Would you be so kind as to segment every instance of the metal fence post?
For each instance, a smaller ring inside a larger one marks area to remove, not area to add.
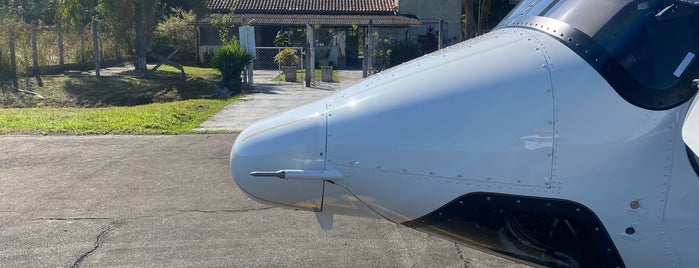
[[[444,37],[443,32],[443,28],[444,22],[441,18],[439,21],[438,39],[438,50],[441,50],[443,47],[443,39]]]
[[[62,23],[58,22],[57,21],[56,26],[58,39],[59,57],[59,65],[64,65],[64,53],[63,34]]]
[[[100,78],[100,52],[99,48],[98,31],[98,21],[95,17],[93,20],[92,28],[93,42],[93,46],[95,69],[95,73],[96,77]]]
[[[373,23],[373,19],[369,19],[368,32],[368,54],[369,55],[365,55],[365,59],[368,56],[368,63],[367,61],[368,69],[368,74],[371,75],[373,74],[374,64],[374,42]]]
[[[19,88],[17,73],[17,69],[15,43],[14,25],[10,25],[10,26],[8,30],[9,39],[8,37],[9,46],[11,74],[13,86],[15,88]]]

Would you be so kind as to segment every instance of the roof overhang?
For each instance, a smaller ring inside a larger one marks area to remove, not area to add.
[[[250,13],[240,14],[236,13],[233,18],[233,23],[237,25],[266,26],[293,26],[320,25],[326,27],[348,27],[354,25],[363,26],[368,25],[370,20],[373,20],[373,26],[380,27],[401,27],[418,26],[423,23],[419,20],[412,17],[400,15],[347,15],[325,14],[254,14]],[[210,24],[212,20],[208,17],[199,22],[202,24]]]

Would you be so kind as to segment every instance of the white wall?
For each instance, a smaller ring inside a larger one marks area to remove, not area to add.
[[[462,9],[461,4],[462,0],[437,0],[433,1],[417,0],[398,0],[398,13],[405,15],[416,15],[423,23],[422,27],[412,28],[411,37],[414,41],[417,41],[417,36],[426,34],[428,25],[432,25],[436,28],[441,19],[444,23],[444,40],[459,40],[461,32],[461,15]]]

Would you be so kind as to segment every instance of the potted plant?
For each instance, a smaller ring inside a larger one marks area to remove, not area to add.
[[[280,64],[285,76],[285,81],[290,82],[296,82],[296,71],[298,67],[301,62],[301,59],[296,50],[288,48],[282,50],[277,54],[275,55],[274,60],[275,62]]]

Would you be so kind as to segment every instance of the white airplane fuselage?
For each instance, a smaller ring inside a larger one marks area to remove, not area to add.
[[[231,167],[236,183],[250,196],[258,201],[317,213],[322,223],[329,227],[333,214],[382,218],[502,256],[537,265],[568,267],[691,267],[699,262],[699,177],[692,166],[693,156],[682,140],[682,127],[691,104],[691,95],[684,94],[676,103],[640,104],[623,95],[589,62],[552,32],[513,22],[488,34],[447,48],[378,74],[328,98],[257,123],[240,134],[231,152]]]

